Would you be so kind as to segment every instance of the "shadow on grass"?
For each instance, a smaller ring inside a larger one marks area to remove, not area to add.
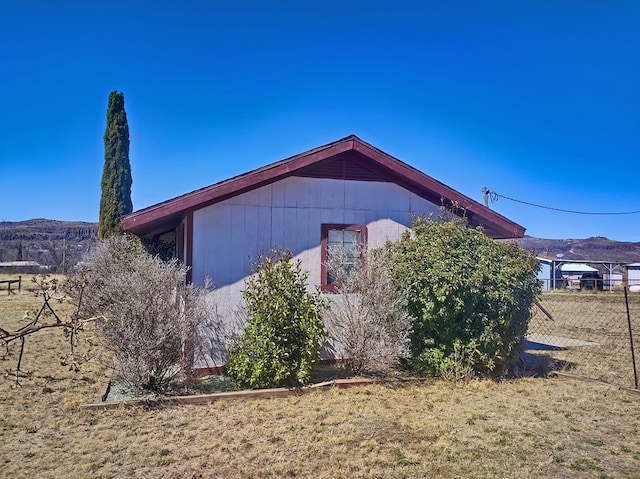
[[[514,378],[525,377],[544,377],[555,371],[559,371],[566,370],[571,368],[571,363],[561,359],[555,358],[548,354],[540,351],[550,350],[546,348],[523,351],[516,362],[509,371],[508,377]]]

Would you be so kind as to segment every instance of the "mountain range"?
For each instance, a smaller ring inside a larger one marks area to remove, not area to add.
[[[66,272],[79,262],[84,254],[97,242],[98,223],[86,222],[73,222],[44,219],[34,219],[20,222],[0,222],[0,263],[4,262],[23,261],[35,262],[48,268],[52,272]]]
[[[610,240],[605,237],[592,237],[584,239],[544,239],[526,236],[516,241],[523,249],[535,251],[536,255],[552,259],[560,259],[575,262],[590,262],[588,261],[619,263],[635,263],[640,262],[640,242],[622,242]]]

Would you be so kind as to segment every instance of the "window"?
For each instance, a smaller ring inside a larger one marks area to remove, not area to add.
[[[359,256],[366,247],[366,225],[323,224],[321,229],[322,233],[321,244],[321,289],[325,291],[334,291],[333,279],[327,270],[326,265],[330,257],[332,248],[343,247],[346,254],[343,261],[348,268],[355,266],[360,257]]]

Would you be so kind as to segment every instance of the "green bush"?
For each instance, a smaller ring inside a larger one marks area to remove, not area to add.
[[[398,242],[386,245],[394,257],[394,278],[397,287],[407,294],[409,314],[413,317],[413,328],[411,336],[412,366],[420,373],[455,378],[472,375],[498,377],[504,375],[518,356],[527,330],[532,304],[540,289],[536,276],[538,265],[536,258],[512,242],[499,242],[488,237],[479,229],[468,228],[460,219],[437,221],[420,217]]]
[[[289,252],[274,251],[257,266],[255,274],[249,279],[243,292],[248,320],[245,331],[230,348],[226,372],[241,387],[257,388],[301,385],[309,381],[313,366],[319,357],[321,340],[324,335],[322,316],[324,303],[319,293],[309,293],[306,288],[308,273],[301,271],[301,261],[293,262]]]

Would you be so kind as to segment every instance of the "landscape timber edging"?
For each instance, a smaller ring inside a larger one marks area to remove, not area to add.
[[[290,396],[299,396],[317,390],[325,390],[333,387],[344,388],[374,384],[381,382],[377,379],[365,378],[356,378],[352,379],[338,379],[303,387],[293,388],[277,388],[235,391],[196,395],[164,397],[150,399],[138,399],[98,402],[80,405],[82,409],[93,410],[111,409],[125,407],[145,406],[150,407],[159,406],[207,404],[222,400],[251,399],[267,399]]]

